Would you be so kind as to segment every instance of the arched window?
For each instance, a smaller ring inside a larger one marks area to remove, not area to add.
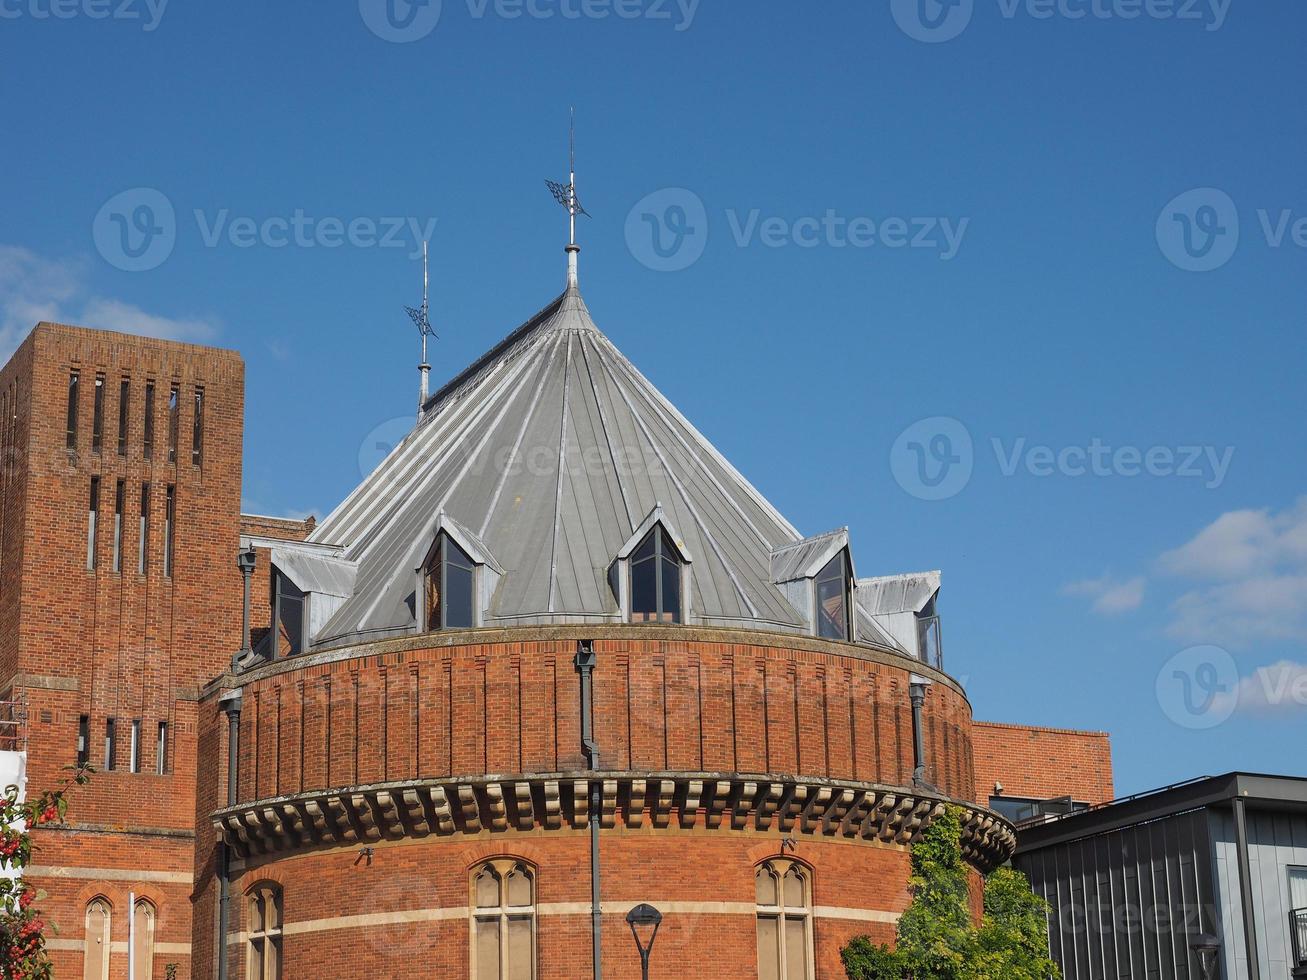
[[[535,932],[535,880],[533,871],[523,863],[508,859],[487,862],[474,870],[471,882],[473,911],[472,922],[472,980],[534,980],[536,975]]]
[[[759,980],[811,980],[814,976],[814,961],[812,943],[810,878],[807,869],[795,862],[776,858],[761,865],[756,870],[758,973]]]
[[[821,637],[846,641],[850,639],[849,620],[850,576],[847,552],[841,551],[828,562],[817,575],[815,580],[817,633]]]
[[[678,623],[682,621],[682,558],[661,524],[656,524],[645,539],[632,554],[630,559],[631,605],[630,622]]]
[[[134,949],[134,966],[136,980],[153,980],[156,911],[154,905],[147,900],[139,899],[135,904],[132,942]]]
[[[475,625],[475,562],[447,533],[441,532],[423,567],[423,589],[424,621],[426,630],[470,628]]]
[[[107,901],[98,897],[88,904],[85,917],[84,960],[84,980],[108,980],[111,938],[111,910]]]
[[[247,980],[280,980],[282,956],[282,891],[276,884],[262,884],[248,894],[247,963]]]

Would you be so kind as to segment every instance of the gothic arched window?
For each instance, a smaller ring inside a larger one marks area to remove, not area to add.
[[[758,974],[759,980],[813,980],[814,966],[811,914],[811,892],[809,872],[804,866],[790,860],[776,859],[761,864],[756,871]]]
[[[280,887],[270,882],[255,887],[248,895],[247,960],[247,980],[280,980],[282,957],[282,893]]]
[[[647,536],[630,556],[630,621],[640,623],[682,623],[682,573],[683,559],[661,524],[656,524]]]
[[[88,904],[85,917],[84,952],[84,980],[108,980],[111,938],[111,909],[106,899],[96,898]]]
[[[135,903],[132,942],[134,949],[134,967],[136,980],[151,980],[154,976],[155,926],[157,916],[154,905],[146,899],[138,899]]]
[[[535,932],[535,876],[531,868],[521,862],[510,859],[489,861],[473,870],[471,883],[473,912],[472,919],[472,980],[534,980],[536,975]]]

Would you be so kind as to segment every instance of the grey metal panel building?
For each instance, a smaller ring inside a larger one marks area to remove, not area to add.
[[[1050,937],[1052,954],[1067,980],[1203,980],[1210,978],[1262,980],[1307,976],[1307,815],[1307,780],[1239,773],[1191,782],[1019,828],[1018,850],[1013,862],[1051,906]],[[1206,957],[1198,951],[1203,946],[1215,947]],[[1251,960],[1246,935],[1253,935]]]

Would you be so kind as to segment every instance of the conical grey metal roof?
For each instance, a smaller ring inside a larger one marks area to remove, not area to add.
[[[488,626],[564,622],[615,622],[623,620],[610,575],[615,558],[656,511],[691,563],[689,617],[695,623],[807,632],[811,622],[773,581],[773,553],[801,541],[802,536],[597,329],[575,283],[565,292],[431,397],[416,428],[312,534],[310,541],[336,543],[358,567],[354,591],[315,638],[314,644],[414,629],[415,570],[424,560],[438,525],[462,529],[462,544],[492,559],[481,622]]]

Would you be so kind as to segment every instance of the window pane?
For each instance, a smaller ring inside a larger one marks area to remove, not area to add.
[[[478,908],[498,908],[500,903],[500,895],[499,882],[493,871],[485,870],[476,878],[476,902]]]
[[[657,608],[656,562],[651,561],[631,565],[631,618],[633,622],[648,622],[656,618]]]
[[[759,916],[757,924],[758,963],[758,980],[780,980],[779,963],[780,958],[778,924],[776,919]]]
[[[450,538],[446,536],[443,542],[443,549],[445,560],[451,565],[470,570],[475,566],[469,555]]]
[[[804,908],[806,904],[804,897],[804,884],[800,874],[792,867],[786,874],[784,880],[784,892],[785,904],[787,908]]]
[[[152,980],[153,974],[154,940],[154,917],[150,906],[139,901],[136,905],[133,942],[135,949],[135,975],[138,980]]]
[[[251,931],[259,933],[263,932],[265,928],[265,919],[263,898],[260,893],[259,895],[254,896],[250,904],[251,918]]]
[[[468,568],[464,568],[449,562],[445,568],[444,624],[446,628],[469,628],[473,626],[473,572]],[[455,548],[450,547],[448,551],[453,552]]]
[[[264,969],[264,980],[279,980],[281,973],[280,967],[282,952],[280,938],[269,938],[266,945]]]
[[[674,562],[665,558],[660,561],[662,577],[663,597],[662,622],[681,622],[680,583],[680,567]]]
[[[786,980],[804,980],[808,977],[807,970],[806,932],[804,920],[800,918],[788,918],[785,923],[786,961]]]
[[[248,980],[263,980],[264,972],[264,959],[263,952],[264,944],[262,939],[256,939],[250,941],[249,952],[249,960],[247,974]]]
[[[88,908],[86,917],[84,961],[84,980],[104,980],[108,977],[109,963],[110,931],[109,908],[103,901],[95,900]]]
[[[426,616],[426,630],[431,631],[440,629],[441,623],[440,593],[441,571],[441,548],[436,548],[425,570],[425,590],[424,605]]]
[[[658,530],[656,527],[639,546],[631,556],[631,563],[636,563],[654,557],[656,545],[655,538]]]
[[[269,891],[266,895],[266,904],[267,926],[269,931],[280,929],[282,923],[281,908],[282,897],[279,891]]]
[[[532,962],[532,938],[531,919],[527,917],[513,917],[508,922],[508,963],[507,976],[508,980],[532,980],[533,975]]]
[[[847,616],[847,601],[848,589],[845,558],[842,552],[832,559],[821,571],[816,578],[818,634],[824,638],[848,639]]]
[[[757,904],[761,906],[777,906],[777,891],[775,878],[767,868],[761,868],[756,877],[756,896]]]
[[[516,870],[509,875],[507,880],[508,888],[508,905],[516,907],[524,907],[532,904],[530,877],[521,870]]]
[[[475,920],[477,969],[476,974],[478,980],[500,980],[500,961],[499,920],[497,918],[486,920]]]

